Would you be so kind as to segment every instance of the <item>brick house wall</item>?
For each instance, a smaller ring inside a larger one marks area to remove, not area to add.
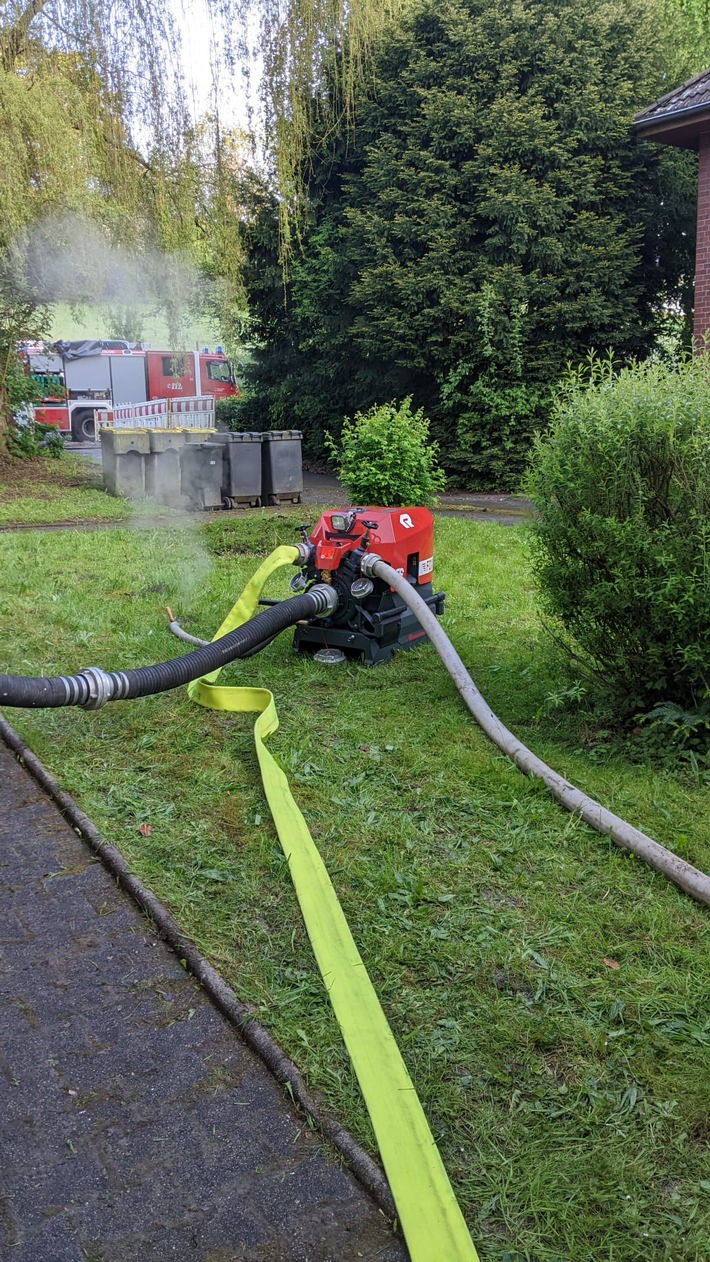
[[[699,350],[705,336],[710,334],[710,130],[699,137],[699,157],[696,258],[694,306],[694,337]]]

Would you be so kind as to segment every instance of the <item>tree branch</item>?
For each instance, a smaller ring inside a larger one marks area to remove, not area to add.
[[[0,32],[0,57],[5,73],[11,73],[17,60],[28,44],[29,29],[34,19],[42,10],[49,0],[30,0],[26,7],[12,24]]]

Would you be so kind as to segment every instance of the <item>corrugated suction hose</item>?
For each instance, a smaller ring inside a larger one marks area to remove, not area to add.
[[[97,709],[108,701],[131,699],[177,688],[249,654],[266,641],[301,620],[326,615],[334,610],[338,599],[333,587],[319,583],[305,593],[280,602],[219,639],[183,656],[150,666],[108,673],[97,667],[88,667],[73,676],[35,677],[0,674],[0,705],[33,708],[80,706],[86,709]]]

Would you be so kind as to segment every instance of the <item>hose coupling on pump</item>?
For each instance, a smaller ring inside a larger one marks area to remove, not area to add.
[[[114,683],[110,676],[98,667],[88,667],[78,672],[77,678],[86,680],[88,687],[88,698],[78,705],[87,710],[96,710],[100,708],[108,701],[112,699],[114,692]]]
[[[378,554],[368,552],[363,555],[361,562],[361,574],[365,577],[371,579],[376,577],[374,569],[375,564],[383,560]]]
[[[339,602],[339,597],[336,589],[332,586],[325,584],[318,584],[311,588],[308,594],[313,597],[318,597],[318,606],[314,611],[314,617],[325,617],[332,613],[337,609]]]
[[[307,565],[311,560],[315,551],[313,543],[303,541],[299,541],[294,546],[297,552],[297,555],[293,563],[297,565]]]

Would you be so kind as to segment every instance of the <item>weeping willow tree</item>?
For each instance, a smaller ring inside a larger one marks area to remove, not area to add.
[[[224,128],[218,114],[205,117],[195,131],[195,144],[197,181],[195,226],[198,234],[194,253],[201,274],[208,282],[204,289],[203,306],[205,313],[220,330],[220,338],[230,356],[238,356],[248,324],[246,293],[243,274],[244,260],[243,224],[248,212],[246,192],[249,185],[251,169],[251,143],[249,135],[243,130]]]
[[[0,245],[49,208],[81,202],[82,208],[106,218],[109,203],[113,230],[129,235],[149,210],[167,246],[189,244],[194,234],[185,228],[190,196],[198,179],[189,138],[194,137],[182,79],[179,29],[165,4],[157,0],[123,0],[111,5],[99,0],[0,0],[0,177]],[[257,55],[264,65],[260,86],[262,137],[284,210],[283,235],[286,248],[292,234],[286,211],[297,209],[303,188],[302,170],[312,136],[314,99],[327,97],[332,111],[335,84],[339,110],[351,121],[355,89],[373,46],[406,0],[205,0],[219,32],[228,75],[241,70],[248,80],[250,61]],[[248,46],[257,19],[257,49]]]
[[[261,13],[261,46],[264,62],[262,89],[265,135],[279,201],[279,221],[282,261],[287,262],[304,217],[309,151],[323,142],[325,131],[348,133],[355,125],[354,108],[358,88],[369,67],[371,54],[391,23],[412,0],[285,0],[256,0]],[[315,119],[320,119],[320,134],[314,134]]]
[[[114,6],[32,0],[25,5],[5,0],[0,3],[0,411],[7,413],[8,379],[17,381],[17,374],[10,373],[16,341],[40,335],[46,327],[47,307],[53,295],[48,292],[34,235],[39,224],[75,225],[71,235],[78,240],[83,222],[93,221],[109,242],[141,247],[147,242],[168,245],[181,216],[166,211],[166,201],[175,196],[175,164],[164,157],[176,151],[175,139],[184,131],[185,113],[178,85],[170,96],[161,90],[157,49],[174,47],[174,36],[159,7],[141,4],[124,12]],[[131,139],[138,119],[145,135],[151,137],[145,152]],[[59,245],[44,233],[45,259]],[[151,28],[156,36],[151,43],[146,37]]]
[[[240,306],[241,265],[233,138],[220,123],[218,107],[208,142],[190,118],[181,73],[180,32],[174,13],[160,0],[0,0],[0,406],[4,401],[7,366],[17,339],[36,336],[43,323],[43,304],[54,296],[26,260],[26,241],[36,225],[58,217],[63,235],[80,236],[82,219],[93,221],[111,245],[193,255],[213,282],[209,301],[229,330],[229,310]],[[370,49],[404,0],[231,0],[205,0],[219,33],[227,74],[246,73],[256,50],[248,47],[255,31],[262,66],[260,132],[280,207],[282,259],[287,261],[302,218],[314,100],[325,93],[324,84],[337,85],[337,110],[351,122],[355,85],[367,64]],[[175,319],[185,296],[179,283],[161,295]],[[117,314],[117,322],[132,319],[128,310]]]

